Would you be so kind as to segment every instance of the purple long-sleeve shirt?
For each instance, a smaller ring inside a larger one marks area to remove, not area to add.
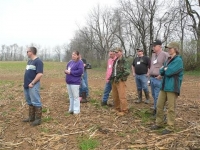
[[[69,84],[80,85],[81,81],[81,77],[83,73],[84,67],[83,62],[80,60],[76,61],[70,60],[72,61],[69,61],[66,67],[67,70],[70,70],[70,74],[66,74],[66,83]]]

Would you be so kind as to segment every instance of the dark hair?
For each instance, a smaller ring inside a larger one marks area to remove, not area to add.
[[[38,54],[37,53],[37,49],[34,47],[29,47],[29,48],[34,55]]]

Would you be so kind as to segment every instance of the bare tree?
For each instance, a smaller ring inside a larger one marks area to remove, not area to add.
[[[61,55],[62,51],[61,53],[61,47],[57,45],[54,49],[54,50],[56,54],[55,53],[56,59],[56,60],[61,61]]]
[[[190,25],[193,29],[193,33],[197,42],[197,52],[196,50],[197,54],[197,64],[200,64],[200,16],[199,12],[196,11],[197,9],[200,9],[200,1],[194,0],[196,1],[193,1],[185,0],[187,11],[188,14],[191,18],[193,24],[191,25]],[[196,9],[195,11],[195,6],[196,8]],[[193,3],[195,4],[192,4]]]

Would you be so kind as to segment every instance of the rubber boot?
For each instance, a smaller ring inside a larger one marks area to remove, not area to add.
[[[36,126],[41,124],[42,111],[42,107],[35,107],[35,121],[31,123],[31,126]]]
[[[145,93],[145,99],[146,97],[145,104],[149,104],[149,98],[150,100],[149,93],[148,91],[143,93]]]
[[[138,91],[138,99],[135,103],[139,104],[140,103],[142,102],[142,91]]]
[[[35,120],[35,107],[33,105],[29,105],[29,117],[28,118],[23,120],[23,122],[31,122]]]
[[[82,92],[82,98],[81,103],[87,103],[88,102],[86,96],[86,92]]]

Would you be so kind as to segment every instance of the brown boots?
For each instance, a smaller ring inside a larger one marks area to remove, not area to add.
[[[140,103],[142,102],[142,91],[138,91],[138,99],[135,103],[139,104]]]
[[[88,102],[87,99],[86,92],[82,92],[81,96],[82,96],[81,104],[82,103],[87,103]]]
[[[142,91],[138,91],[138,100],[134,103],[137,103],[138,104],[142,102]],[[146,100],[145,99],[145,104],[149,104],[149,100],[150,96],[149,98],[149,92],[144,92]]]
[[[42,108],[43,107],[35,107],[35,119],[31,124],[31,126],[36,126],[41,124]]]
[[[146,97],[145,104],[149,104],[150,99],[149,92],[144,92],[145,94],[145,99]]]
[[[31,125],[32,126],[40,125],[41,123],[42,109],[42,107],[37,107],[30,105],[29,106],[29,117],[26,119],[22,121],[25,122],[32,122]]]
[[[35,120],[35,107],[33,105],[29,105],[29,117],[28,118],[23,120],[23,122],[31,122]]]

